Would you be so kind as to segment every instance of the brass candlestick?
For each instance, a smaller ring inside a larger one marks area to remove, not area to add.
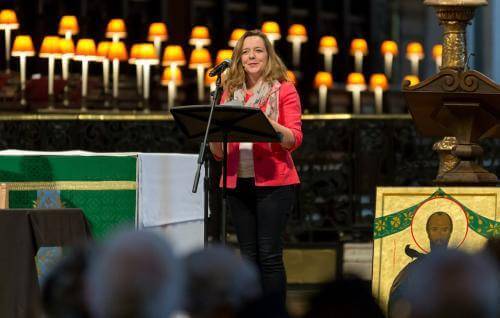
[[[425,0],[424,4],[435,7],[440,23],[443,27],[443,63],[439,73],[414,86],[405,83],[403,91],[411,113],[419,131],[426,136],[450,136],[437,143],[434,148],[438,150],[442,159],[439,172],[435,182],[440,185],[448,185],[452,186],[465,185],[475,186],[482,185],[494,185],[498,183],[497,177],[483,168],[477,160],[483,153],[482,148],[476,144],[479,139],[486,137],[500,137],[498,126],[500,118],[500,87],[484,75],[476,71],[465,71],[467,57],[466,42],[466,28],[473,16],[476,8],[487,4],[487,0]]]

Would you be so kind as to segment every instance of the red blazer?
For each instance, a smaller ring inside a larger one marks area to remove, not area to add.
[[[291,152],[298,148],[302,142],[303,136],[301,128],[301,106],[299,97],[294,85],[289,82],[282,82],[279,93],[279,110],[278,123],[290,129],[295,138],[295,143],[291,149],[287,150],[282,147],[279,143],[273,143],[263,142],[253,143],[253,150],[255,186],[281,186],[301,183],[291,156]],[[227,174],[227,187],[231,189],[236,188],[239,159],[239,142],[228,143]],[[226,96],[224,95],[221,101],[224,101]],[[217,161],[222,159],[216,157]],[[222,176],[220,183],[222,187]]]

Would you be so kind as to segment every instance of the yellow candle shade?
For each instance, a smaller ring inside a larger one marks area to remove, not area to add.
[[[278,40],[281,38],[280,28],[277,22],[272,21],[268,21],[263,23],[262,27],[262,31],[271,41]]]
[[[209,74],[212,69],[213,68],[208,68],[206,72],[205,73],[204,83],[206,87],[210,87],[211,84],[215,83],[217,78],[216,76],[212,77],[209,76]]]
[[[381,53],[384,55],[389,53],[393,55],[394,56],[398,55],[398,46],[396,42],[389,40],[387,40],[383,42],[381,46]]]
[[[190,39],[189,40],[189,44],[192,45],[196,45],[198,44],[203,46],[208,45],[211,43],[209,30],[206,26],[194,26],[192,30]]]
[[[359,90],[365,90],[366,88],[366,84],[365,79],[362,73],[353,72],[348,75],[347,81],[346,88],[348,91]]]
[[[295,85],[297,84],[297,79],[294,72],[293,72],[289,70],[286,71],[288,80]]]
[[[9,9],[5,9],[0,11],[0,29],[7,29],[7,28],[11,29],[15,29],[19,28],[19,24],[16,13],[13,10]]]
[[[171,67],[165,67],[165,68],[162,75],[161,82],[162,85],[167,86],[169,82],[173,80],[174,84],[177,86],[182,85],[182,74],[180,68],[177,67],[172,69]]]
[[[23,55],[28,56],[34,56],[35,54],[34,46],[31,37],[28,35],[18,35],[15,39],[13,45],[12,52],[12,56],[19,56]]]
[[[135,64],[138,54],[139,56],[140,46],[142,44],[133,44],[130,50],[129,63],[134,64]]]
[[[161,41],[166,41],[168,38],[168,33],[166,24],[162,22],[156,22],[150,24],[148,34],[148,41],[155,41],[153,40],[158,39]]]
[[[277,22],[271,21],[265,21],[262,26],[261,31],[267,35],[271,35],[275,36],[279,38],[281,37],[279,24]]]
[[[76,46],[74,59],[77,60],[82,60],[86,59],[95,60],[96,58],[96,45],[94,40],[93,39],[85,38],[81,38],[83,39],[79,39]]]
[[[233,51],[229,49],[222,49],[217,52],[216,60],[215,64],[217,65],[228,59],[232,59],[232,55]]]
[[[412,86],[416,85],[420,83],[420,78],[414,75],[408,75],[404,77],[402,82],[403,84],[407,81],[411,82],[410,83],[410,86]]]
[[[124,61],[128,59],[128,55],[126,47],[124,43],[125,42],[112,42],[109,46],[107,57],[110,60],[115,60]]]
[[[107,58],[108,52],[111,42],[109,41],[102,41],[98,43],[97,50],[97,55],[100,59],[104,59]]]
[[[59,44],[60,52],[62,56],[70,56],[74,55],[75,51],[75,48],[74,43],[72,39],[65,39],[63,38],[59,40]]]
[[[308,38],[307,35],[307,31],[304,25],[300,24],[293,24],[289,27],[287,40],[291,42],[295,41],[306,42]]]
[[[162,60],[162,65],[164,66],[168,66],[172,64],[175,64],[181,66],[186,64],[186,60],[183,49],[180,45],[169,45],[165,48]]]
[[[60,51],[59,43],[61,39],[57,36],[45,36],[42,42],[39,53],[39,56],[43,58],[47,58],[50,56],[59,56],[61,52]]]
[[[238,40],[243,36],[246,31],[246,30],[241,28],[237,28],[232,31],[228,45],[231,47],[235,47]]]
[[[126,27],[125,23],[123,19],[111,19],[108,23],[105,36],[108,38],[118,37],[119,38],[125,38],[127,35]]]
[[[387,90],[389,86],[387,78],[384,74],[378,73],[374,73],[370,78],[370,88],[371,90],[375,90],[376,88],[380,88],[385,91],[386,90]]]
[[[68,33],[72,35],[78,34],[79,32],[79,28],[78,21],[76,17],[77,16],[63,16],[60,20],[59,25],[59,27],[58,31],[59,35],[64,35]]]
[[[408,58],[415,56],[419,58],[417,59],[422,59],[424,56],[424,51],[422,45],[418,42],[409,42],[406,48],[406,54],[407,58]]]
[[[335,54],[339,53],[338,52],[338,44],[336,38],[332,36],[322,36],[320,40],[319,49],[319,53],[324,54],[330,53]]]
[[[435,44],[432,50],[432,54],[434,59],[441,57],[442,57],[443,46],[441,44],[437,44],[436,46]]]
[[[211,58],[210,54],[208,50],[203,48],[199,48],[201,49],[195,49],[191,54],[189,62],[189,68],[194,69],[201,65],[201,66],[205,67],[209,67],[212,65],[211,62]]]
[[[361,38],[356,38],[351,41],[350,52],[351,55],[355,55],[355,52],[361,52],[363,55],[367,55],[368,53],[368,46],[366,40]]]
[[[322,86],[325,86],[330,89],[331,88],[333,87],[333,78],[330,72],[317,72],[315,77],[314,80],[314,84],[315,88],[318,88]]]
[[[144,43],[139,46],[138,54],[136,58],[136,63],[140,62],[143,63],[154,64],[158,64],[158,57],[156,53],[156,51],[152,43]]]

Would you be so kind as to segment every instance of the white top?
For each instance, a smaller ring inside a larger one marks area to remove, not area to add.
[[[252,151],[253,147],[253,143],[249,142],[241,142],[239,148],[240,155],[238,169],[238,177],[243,178],[254,178],[254,170],[253,153]]]

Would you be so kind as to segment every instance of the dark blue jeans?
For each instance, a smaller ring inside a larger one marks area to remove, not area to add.
[[[283,237],[288,217],[293,207],[295,196],[294,185],[271,187],[256,187],[253,178],[239,178],[235,189],[227,192],[228,203],[242,255],[256,264],[260,272],[263,290],[265,294],[278,294],[283,301],[286,299],[286,275],[283,260]]]

